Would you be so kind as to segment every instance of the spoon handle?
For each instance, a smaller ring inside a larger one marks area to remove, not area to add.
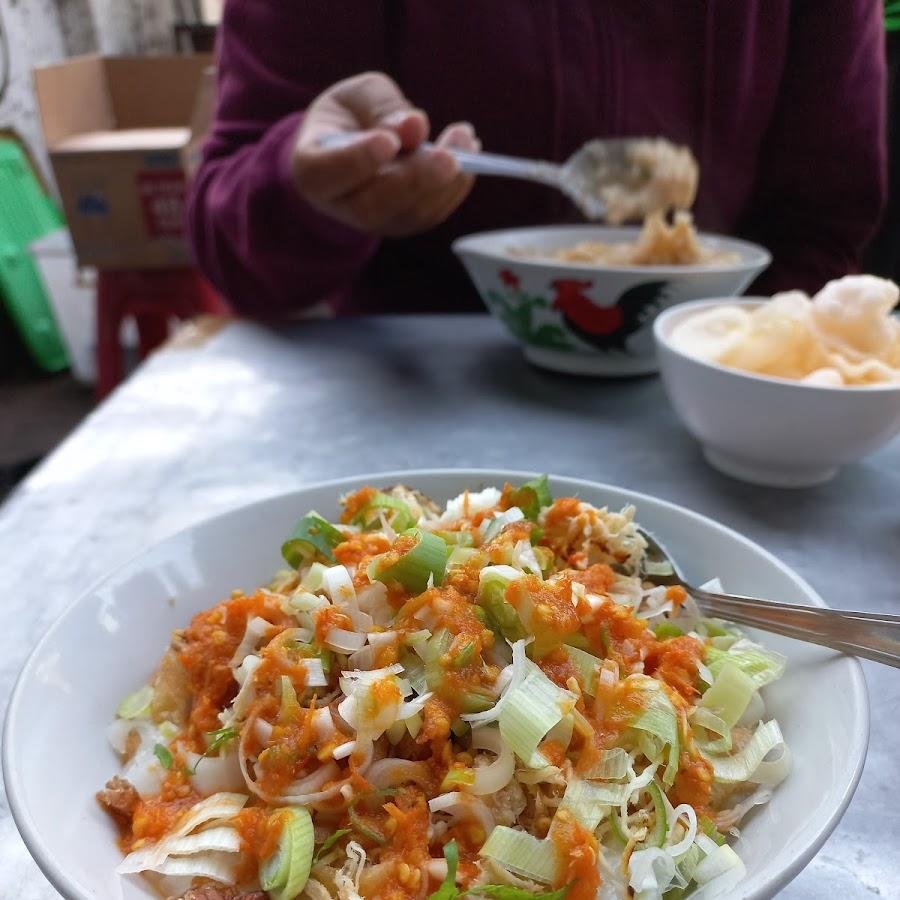
[[[739,596],[722,594],[686,586],[705,613],[800,640],[818,644],[842,652],[900,668],[900,616],[801,606]]]
[[[457,160],[462,171],[473,174],[489,175],[522,179],[559,187],[561,166],[553,163],[497,154],[461,150],[453,148],[443,148],[452,154]],[[338,148],[347,146],[357,139],[357,132],[338,132],[324,136],[319,140],[319,145],[326,148]],[[420,149],[434,149],[435,145],[430,142],[425,142],[420,145]]]

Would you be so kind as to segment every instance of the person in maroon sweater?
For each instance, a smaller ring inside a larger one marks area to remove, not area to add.
[[[878,222],[885,196],[884,50],[881,0],[680,0],[675,4],[640,0],[291,0],[227,0],[218,49],[218,99],[215,119],[189,199],[189,227],[198,264],[241,314],[268,318],[288,315],[325,301],[336,313],[474,310],[482,304],[448,248],[455,236],[485,229],[579,220],[576,210],[552,188],[485,177],[473,185],[444,150],[415,150],[429,133],[440,143],[561,161],[592,137],[659,135],[691,147],[700,164],[700,186],[694,210],[697,227],[752,239],[771,249],[775,260],[753,289],[765,292],[794,287],[814,291],[831,278],[857,270],[859,253]],[[359,141],[345,149],[321,149],[319,139],[328,132],[362,130]]]

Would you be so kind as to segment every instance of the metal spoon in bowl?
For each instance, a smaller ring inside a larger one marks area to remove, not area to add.
[[[696,600],[702,611],[706,614],[826,647],[842,652],[900,668],[900,616],[803,606],[715,592],[693,586],[684,577],[674,560],[659,541],[648,531],[639,529],[648,544],[642,575],[646,580],[662,586],[680,585]]]
[[[623,138],[588,141],[563,164],[497,154],[445,148],[456,158],[462,171],[474,174],[516,178],[555,187],[563,193],[590,219],[606,219],[614,224],[641,216],[654,210],[672,208],[687,209],[692,205],[697,188],[698,170],[694,157],[687,148],[675,146],[663,139]],[[356,133],[342,132],[324,136],[319,143],[324,147],[344,147],[356,139]],[[434,144],[427,142],[420,146],[425,149],[434,148]]]

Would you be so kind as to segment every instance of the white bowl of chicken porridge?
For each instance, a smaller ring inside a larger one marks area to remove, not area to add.
[[[489,310],[522,345],[527,359],[538,366],[571,374],[630,377],[657,372],[652,333],[652,322],[662,310],[683,302],[709,297],[739,295],[772,260],[765,248],[741,240],[687,230],[677,223],[662,234],[653,232],[650,219],[646,228],[584,225],[519,228],[477,233],[460,238],[452,244]]]

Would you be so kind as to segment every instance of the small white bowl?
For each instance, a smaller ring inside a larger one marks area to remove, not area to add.
[[[686,303],[657,317],[653,327],[662,378],[671,403],[688,431],[702,443],[704,456],[713,467],[737,479],[766,486],[793,488],[817,485],[832,480],[841,465],[858,459],[886,444],[900,432],[900,385],[880,385],[853,387],[830,387],[753,374],[698,359],[676,348],[670,340],[674,330],[685,318],[716,305],[735,304],[751,309],[765,302],[765,298],[721,298]]]
[[[619,266],[567,262],[514,255],[516,250],[552,252],[587,240],[615,243],[637,239],[640,228],[610,228],[587,225],[506,229],[469,235],[456,240],[453,246],[489,310],[504,323],[513,336],[522,343],[525,356],[536,365],[570,374],[627,376],[657,372],[651,329],[652,320],[662,309],[697,298],[738,294],[772,261],[768,251],[748,242],[701,233],[700,243],[712,249],[738,253],[739,259],[736,263],[703,265]]]

